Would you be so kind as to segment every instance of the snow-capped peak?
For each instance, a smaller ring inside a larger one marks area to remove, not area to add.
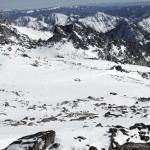
[[[55,24],[60,25],[65,25],[69,23],[69,17],[63,14],[57,13],[52,13],[52,14],[48,16],[45,20],[45,22],[49,24],[50,25],[57,25]]]
[[[119,18],[112,16],[106,14],[101,12],[97,12],[94,16],[89,16],[82,19],[79,19],[79,22],[83,23],[85,26],[93,28],[97,31],[105,33],[105,32],[109,31],[114,28],[115,28],[116,25]]]
[[[40,20],[36,20],[38,19],[33,17],[27,16],[24,16],[20,17],[14,21],[14,25],[21,26],[25,26],[29,28],[33,28],[38,30],[49,27],[47,25],[47,24]]]

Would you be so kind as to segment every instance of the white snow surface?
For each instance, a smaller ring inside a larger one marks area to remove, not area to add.
[[[119,18],[115,17],[116,16],[111,16],[101,12],[96,13],[94,16],[89,16],[82,19],[79,19],[79,22],[83,23],[85,26],[90,27],[94,29],[99,32],[103,32],[104,33],[113,29],[113,27],[114,29],[116,25]]]
[[[38,30],[31,28],[16,26],[12,26],[15,28],[21,33],[26,35],[30,38],[34,40],[40,40],[38,39],[47,40],[53,36],[53,34],[49,31],[44,31]]]
[[[110,126],[117,125],[121,125],[125,127],[128,127],[138,122],[142,122],[146,124],[150,123],[150,116],[144,117],[144,107],[148,106],[150,102],[139,102],[135,107],[143,112],[139,114],[134,114],[131,108],[137,102],[139,97],[150,97],[150,80],[142,78],[139,72],[150,72],[150,68],[146,67],[130,65],[121,65],[123,69],[129,71],[129,73],[116,71],[115,69],[111,70],[110,68],[117,64],[107,61],[88,59],[88,56],[91,56],[91,51],[85,52],[78,50],[72,48],[71,44],[62,45],[58,43],[57,47],[49,48],[50,47],[44,48],[43,47],[24,51],[29,57],[20,56],[23,52],[19,50],[17,46],[13,46],[11,51],[7,51],[8,46],[1,46],[0,51],[0,134],[0,149],[4,148],[14,141],[23,136],[41,131],[50,130],[56,131],[56,141],[60,142],[60,150],[69,150],[73,149],[88,150],[88,145],[95,146],[99,149],[104,148],[108,149],[110,143],[110,139],[108,131]],[[109,105],[120,106],[126,106],[128,113],[121,116],[123,117],[113,117],[107,118],[103,116],[106,112],[111,111],[117,115],[121,115],[121,112],[115,108],[109,109]],[[84,115],[90,113],[95,114],[96,117],[92,119],[89,118],[82,121],[74,120]],[[126,141],[127,137],[119,133],[116,138],[117,138],[121,145]],[[52,116],[57,117],[58,121],[42,122],[42,118],[47,118]],[[87,138],[80,142],[77,137],[82,136]],[[21,123],[22,120],[27,117],[29,118],[26,122],[26,124]],[[95,127],[98,123],[102,123],[103,127]],[[117,93],[117,95],[110,95],[111,91]],[[66,56],[63,58],[57,58],[58,54],[60,56]],[[149,107],[147,108],[148,114],[150,110]],[[19,121],[21,125],[16,125]],[[139,132],[135,130],[135,135]],[[95,98],[87,98],[90,96]],[[82,59],[86,57],[87,59]]]
[[[14,21],[14,25],[20,26],[24,26],[30,28],[37,29],[35,30],[40,30],[44,28],[49,28],[49,29],[54,25],[64,25],[62,26],[69,24],[70,22],[71,17],[69,20],[69,17],[63,14],[57,13],[53,13],[51,14],[46,17],[40,16],[37,18],[32,17],[28,16],[19,17],[19,18]]]
[[[29,28],[32,28],[37,30],[48,27],[48,25],[42,21],[37,21],[37,18],[26,16],[22,16],[24,17],[18,17],[20,18],[16,19],[14,24],[16,25],[17,23],[17,26],[25,26]]]
[[[141,21],[138,23],[143,29],[149,33],[150,33],[150,17],[146,17],[148,18],[145,18]]]

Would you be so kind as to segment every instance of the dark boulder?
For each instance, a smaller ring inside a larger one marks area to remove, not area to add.
[[[118,65],[116,66],[114,66],[109,69],[112,70],[114,69],[120,72],[124,72],[127,73],[129,72],[121,67],[123,66]]]
[[[96,147],[92,146],[91,147],[90,145],[89,150],[98,150]]]
[[[15,141],[8,146],[8,147],[3,150],[6,150],[13,149],[13,150],[17,149],[26,150],[44,150],[49,146],[54,143],[55,139],[55,131],[50,130],[52,131],[38,132],[38,133],[27,136],[21,138],[16,141]]]

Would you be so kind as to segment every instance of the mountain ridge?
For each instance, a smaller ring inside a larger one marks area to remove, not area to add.
[[[63,50],[63,45],[69,43],[72,45],[73,53],[76,51],[80,51],[80,49],[86,53],[90,52],[88,58],[93,58],[93,55],[90,54],[93,53],[96,59],[105,59],[107,54],[107,60],[124,63],[143,65],[150,65],[149,61],[150,51],[149,53],[150,37],[149,28],[147,28],[147,22],[148,15],[147,15],[141,19],[135,21],[130,18],[116,16],[112,16],[103,12],[98,12],[93,15],[82,16],[72,14],[68,15],[60,13],[54,13],[42,15],[40,12],[38,17],[31,17],[32,11],[30,10],[29,16],[21,16],[13,21],[13,27],[22,31],[23,35],[26,32],[20,27],[28,27],[23,29],[28,31],[28,28],[32,28],[33,35],[35,30],[38,34],[42,34],[40,39],[40,35],[34,38],[36,42],[32,44],[33,39],[31,38],[34,37],[29,35],[31,39],[29,40],[28,35],[26,38],[30,46],[31,49],[33,44],[33,48],[41,46],[43,47],[47,46],[51,49],[55,50],[59,56],[59,52],[56,47],[59,45],[59,49]],[[75,9],[80,9],[80,6]],[[46,34],[45,37],[42,32]],[[59,7],[55,9],[60,9]]]

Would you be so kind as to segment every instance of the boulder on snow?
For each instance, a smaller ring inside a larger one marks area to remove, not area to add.
[[[120,72],[124,72],[127,73],[129,72],[121,67],[123,66],[118,65],[116,66],[114,66],[110,68],[110,70],[114,70],[114,69]]]
[[[21,150],[19,149],[24,150],[44,150],[49,146],[54,143],[55,139],[55,131],[51,130],[52,131],[38,132],[38,133],[23,137],[12,143],[6,148],[3,150]]]
[[[89,150],[98,150],[96,147],[92,146],[91,147],[90,145]]]

